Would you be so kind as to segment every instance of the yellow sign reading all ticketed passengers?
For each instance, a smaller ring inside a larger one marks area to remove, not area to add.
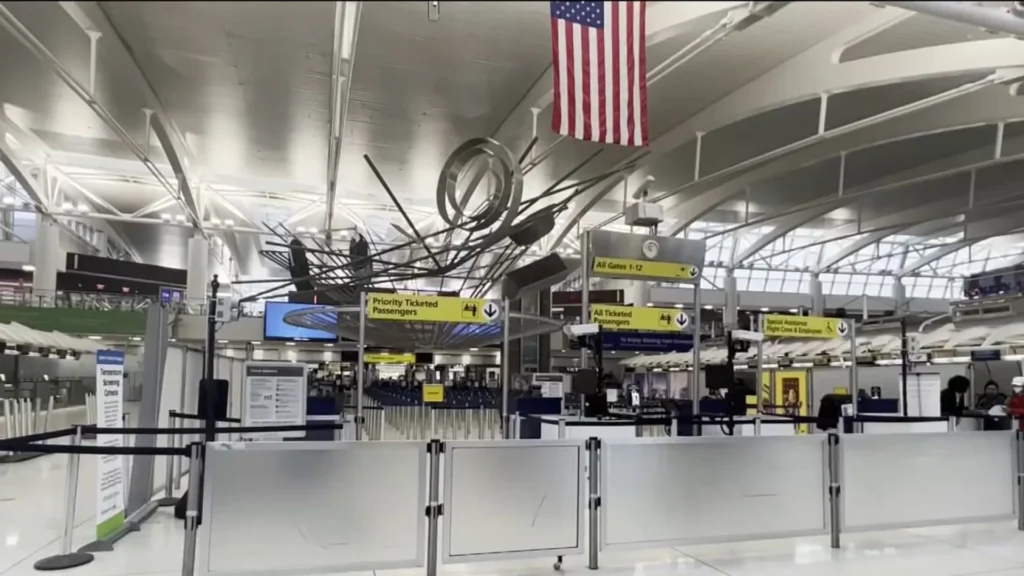
[[[595,257],[592,270],[597,274],[613,275],[642,278],[677,279],[684,280],[695,279],[700,275],[700,267],[683,263],[607,257]]]
[[[494,303],[484,299],[473,299],[439,296],[427,296],[392,294],[368,294],[367,300],[366,318],[377,320],[398,320],[424,322],[485,323],[497,320],[500,316],[500,308]]]
[[[434,403],[443,402],[444,392],[444,386],[440,384],[424,384],[422,387],[422,401],[425,403]]]
[[[772,336],[802,338],[816,338],[829,339],[848,336],[849,330],[848,324],[843,320],[831,318],[782,315],[765,315],[763,319],[763,333],[767,336]]]
[[[682,310],[667,308],[636,307],[592,304],[591,309],[591,321],[609,329],[651,331],[680,331],[688,325],[689,320],[687,315]]]

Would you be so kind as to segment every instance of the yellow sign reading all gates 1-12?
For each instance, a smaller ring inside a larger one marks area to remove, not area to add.
[[[415,362],[415,358],[414,354],[405,353],[397,354],[370,353],[364,354],[363,361],[367,364],[412,364]]]
[[[621,258],[603,257],[595,257],[592,270],[596,274],[623,276],[627,277],[690,280],[700,276],[700,268],[694,265],[683,263]]]
[[[423,322],[485,323],[497,320],[500,316],[500,307],[493,302],[483,299],[473,299],[439,296],[427,296],[392,294],[367,294],[366,314],[367,318],[377,320],[399,320]]]
[[[767,336],[772,336],[802,338],[816,338],[829,339],[841,337],[846,337],[849,333],[849,325],[843,320],[833,318],[783,315],[764,315],[763,320],[763,333]]]
[[[612,329],[650,331],[679,331],[687,327],[689,320],[687,315],[682,310],[667,308],[636,307],[592,304],[591,309],[591,322],[599,324],[604,327]]]
[[[440,384],[424,384],[422,387],[422,401],[425,403],[436,403],[443,402],[444,392],[444,386]]]

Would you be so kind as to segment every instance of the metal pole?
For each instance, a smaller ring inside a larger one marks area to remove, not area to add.
[[[763,369],[763,340],[758,340],[756,344],[757,365],[756,366],[756,379],[755,388],[757,392],[756,402],[758,414],[762,414],[764,410]],[[764,330],[764,319],[762,314],[759,314],[757,320],[758,330],[763,336]]]
[[[32,433],[34,434],[40,432],[40,417],[42,412],[41,407],[41,397],[35,397],[34,411],[32,425]]]
[[[509,405],[508,407],[510,386],[509,375],[509,365],[511,361],[510,342],[510,303],[507,297],[503,301],[502,331],[503,329],[502,344],[501,367],[501,407],[502,429],[502,437],[506,439],[510,438],[509,427]]]
[[[1024,531],[1024,452],[1021,451],[1024,446],[1024,442],[1022,438],[1024,434],[1024,430],[1017,429],[1016,434],[1017,464],[1017,479],[1018,501],[1017,526],[1019,531]],[[1016,421],[1011,418],[1011,422]]]
[[[838,452],[839,440],[839,435],[834,433],[828,433],[828,440],[829,493],[831,549],[840,549],[840,493],[841,491],[839,469],[839,456]]]
[[[3,407],[5,426],[5,437],[10,438],[14,437],[13,429],[13,411],[12,404],[10,399],[3,399]]]
[[[700,399],[702,374],[700,357],[701,355],[701,319],[702,307],[701,298],[700,279],[698,278],[697,282],[694,286],[693,300],[694,310],[694,317],[692,326],[693,342],[692,353],[694,394],[692,394],[695,408]]]
[[[181,478],[183,470],[182,457],[180,454],[172,457],[175,463],[174,470],[175,468],[175,475],[173,481],[175,491],[181,487]],[[184,445],[186,439],[183,435],[181,444]],[[182,422],[182,427],[184,427],[185,422]],[[169,420],[175,420],[172,416]]]
[[[599,462],[600,438],[592,437],[587,441],[589,484],[589,519],[588,568],[592,570],[598,569],[599,525],[600,490],[599,483]]]
[[[583,232],[582,238],[580,239],[581,249],[581,276],[582,280],[581,293],[581,305],[580,324],[586,324],[590,322],[589,279],[590,281],[590,232],[588,230]],[[580,346],[580,368],[588,368],[587,346]]]
[[[177,499],[173,497],[174,472],[175,456],[167,456],[166,461],[164,495],[157,502],[158,506],[162,507],[176,505]],[[167,445],[172,448],[175,447],[177,436],[175,433],[168,436]],[[168,426],[175,429],[175,419],[168,416]]]
[[[850,319],[849,334],[850,332],[850,352],[851,356],[850,363],[850,390],[852,402],[852,414],[855,418],[858,413],[857,409],[859,388],[856,357],[857,353],[856,338],[856,323]]]
[[[357,441],[362,440],[362,430],[363,402],[365,373],[364,354],[366,335],[366,307],[367,301],[366,292],[360,292],[359,316],[358,348],[357,357],[357,376],[355,436]]]
[[[54,408],[54,396],[50,395],[48,399],[47,407],[43,425],[43,432],[49,431],[50,418]]]
[[[906,397],[908,377],[909,367],[909,341],[907,331],[907,323],[905,317],[900,320],[901,338],[901,388],[904,398]],[[905,410],[902,415],[906,415]],[[973,385],[973,377],[971,380]]]
[[[190,448],[190,464],[189,481],[187,491],[187,507],[185,521],[185,536],[182,571],[182,576],[193,576],[195,569],[196,544],[199,515],[199,509],[200,479],[202,475],[203,462],[201,456],[202,445],[193,443]]]
[[[426,576],[436,576],[438,563],[437,557],[439,518],[441,511],[439,499],[440,472],[440,456],[442,449],[442,443],[438,440],[431,440],[428,444],[428,448],[430,460],[430,470],[428,496],[428,512],[427,553]]]
[[[68,459],[68,466],[65,491],[65,511],[63,529],[61,539],[61,549],[59,554],[41,559],[34,564],[34,568],[41,571],[60,570],[76,567],[89,563],[94,559],[93,555],[85,552],[72,552],[72,543],[75,524],[75,513],[78,481],[80,454],[76,453],[70,453]],[[71,441],[71,447],[78,447],[81,443],[81,427],[76,425],[76,431]]]
[[[205,412],[205,438],[208,443],[216,440],[216,434],[214,430],[216,426],[216,416],[215,412],[216,396],[214,389],[215,367],[216,325],[217,303],[217,294],[219,287],[218,275],[214,274],[210,286],[210,297],[208,301],[206,345],[204,375],[204,385],[208,386],[205,405],[203,408]]]
[[[559,416],[558,423],[558,438],[563,440],[566,436],[566,422],[564,416]]]

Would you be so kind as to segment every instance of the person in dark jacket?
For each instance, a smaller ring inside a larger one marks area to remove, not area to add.
[[[970,387],[970,380],[964,376],[957,375],[949,379],[947,384],[947,388],[942,391],[940,395],[940,408],[942,416],[962,416],[966,406],[966,397]]]

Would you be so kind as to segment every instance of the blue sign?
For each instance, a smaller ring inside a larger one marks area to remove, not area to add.
[[[102,365],[124,365],[125,361],[125,355],[123,351],[115,350],[100,350],[96,352],[96,363]]]
[[[686,352],[691,350],[693,345],[693,339],[691,334],[656,332],[602,332],[602,347],[604,351],[626,351],[660,353],[677,352]]]

